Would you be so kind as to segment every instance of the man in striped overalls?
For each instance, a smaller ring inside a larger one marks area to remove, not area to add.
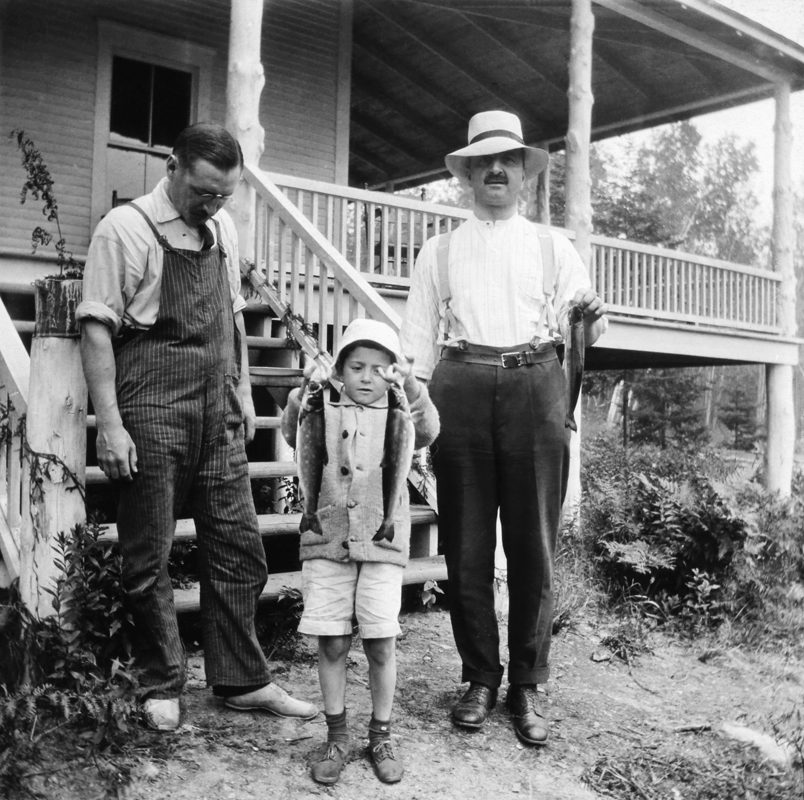
[[[223,208],[240,180],[244,160],[238,142],[220,125],[201,123],[186,128],[178,137],[166,165],[167,174],[151,193],[110,211],[98,225],[91,242],[85,267],[83,300],[77,312],[82,326],[81,350],[84,369],[97,420],[97,458],[102,471],[120,487],[117,521],[123,564],[123,585],[135,625],[134,655],[147,725],[159,730],[175,730],[180,720],[179,698],[185,679],[185,663],[167,567],[177,516],[188,508],[197,531],[206,680],[228,708],[264,710],[285,717],[312,718],[318,712],[314,705],[291,697],[274,682],[254,630],[255,605],[267,578],[267,566],[251,492],[245,446],[254,435],[255,417],[249,376],[236,234],[233,222]]]
[[[431,449],[437,484],[439,527],[448,569],[450,614],[467,690],[451,713],[455,726],[479,729],[495,703],[503,674],[493,590],[497,516],[499,512],[507,568],[509,596],[507,702],[518,738],[530,745],[544,745],[549,729],[537,687],[547,681],[553,606],[552,582],[555,547],[567,477],[569,437],[565,379],[555,350],[571,304],[579,306],[587,345],[595,341],[605,327],[604,306],[591,287],[587,271],[569,239],[553,231],[543,231],[516,213],[521,188],[548,165],[547,152],[524,145],[519,118],[505,111],[477,113],[469,122],[469,145],[446,156],[446,168],[473,192],[473,215],[456,230],[429,239],[418,255],[400,336],[404,354],[413,361],[415,376],[429,383],[429,391],[441,417],[441,433]]]

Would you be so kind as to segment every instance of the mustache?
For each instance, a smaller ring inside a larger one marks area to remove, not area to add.
[[[484,184],[499,183],[508,184],[507,176],[503,173],[499,172],[489,172],[484,178]]]

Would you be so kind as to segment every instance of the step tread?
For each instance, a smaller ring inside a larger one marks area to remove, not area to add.
[[[262,536],[273,536],[293,534],[297,534],[301,518],[301,513],[292,513],[286,514],[275,513],[271,514],[258,514],[258,521],[259,531]],[[435,524],[437,518],[435,512],[431,507],[423,505],[410,505],[411,525]],[[184,518],[178,520],[174,537],[174,542],[191,541],[195,539],[195,526],[192,519]],[[110,542],[116,542],[118,537],[116,524],[103,525],[104,531],[99,537],[99,541]]]
[[[447,576],[444,555],[436,555],[410,559],[403,573],[403,585],[413,585],[423,583],[429,580],[446,580]],[[258,600],[262,601],[276,601],[279,597],[280,591],[284,588],[301,590],[301,571],[271,574]],[[186,613],[200,610],[200,606],[198,585],[183,589],[174,589],[174,603],[177,613]]]
[[[259,429],[276,429],[280,427],[282,418],[279,414],[274,416],[256,416],[256,427]],[[87,415],[86,422],[88,428],[93,429],[97,426],[96,415]]]
[[[297,464],[293,461],[275,461],[257,462],[249,462],[249,479],[270,479],[297,475]],[[86,471],[85,485],[100,485],[112,483],[97,466],[87,466]]]

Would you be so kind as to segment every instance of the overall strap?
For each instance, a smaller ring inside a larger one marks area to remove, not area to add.
[[[166,237],[158,231],[155,224],[141,207],[132,201],[131,200],[128,204],[138,211],[142,216],[154,234],[160,246],[165,250],[172,252],[176,251],[169,243]]]
[[[451,293],[449,279],[449,247],[452,231],[440,235],[437,245],[436,258],[438,274],[438,282],[439,296],[442,302],[448,305],[451,298]]]
[[[543,291],[545,300],[541,320],[547,328],[550,336],[554,338],[561,335],[555,310],[556,274],[554,243],[552,236],[549,232],[542,232],[538,234],[542,260],[543,278]]]
[[[438,289],[439,296],[441,303],[441,316],[439,324],[439,337],[442,342],[449,341],[456,328],[454,315],[450,307],[451,293],[449,278],[449,249],[452,230],[440,235],[437,243],[436,258]]]

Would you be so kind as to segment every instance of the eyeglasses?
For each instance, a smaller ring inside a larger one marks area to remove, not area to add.
[[[191,185],[189,187],[190,190],[196,198],[204,202],[210,202],[215,201],[225,203],[233,197],[233,194],[228,194],[226,195],[218,193],[203,192]]]

